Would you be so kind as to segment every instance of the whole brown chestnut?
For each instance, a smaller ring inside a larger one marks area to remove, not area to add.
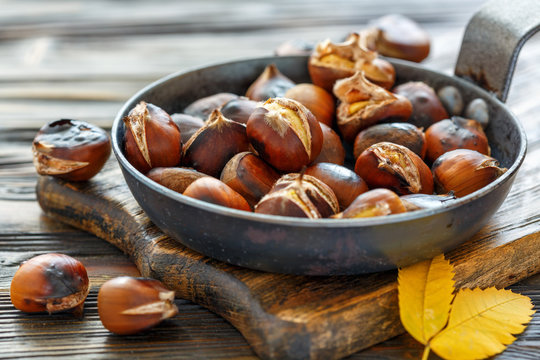
[[[367,183],[370,188],[377,188],[379,187],[391,189],[400,195],[415,193],[433,194],[433,178],[429,168],[420,157],[406,147],[392,143],[386,142],[382,142],[373,145],[366,149],[357,159],[355,166],[355,172]]]
[[[108,158],[111,150],[109,137],[104,130],[96,126],[82,121],[63,119],[48,123],[40,129],[33,141],[33,161],[38,174],[55,176],[70,181],[84,181],[90,179],[100,171]]]
[[[319,218],[323,218],[331,216],[339,211],[339,204],[337,199],[331,188],[323,182],[312,176],[298,173],[291,173],[283,176],[276,182],[269,193],[262,198],[255,208],[256,213],[296,217]]]
[[[150,168],[175,166],[180,163],[182,146],[180,131],[178,127],[167,113],[159,107],[149,103],[141,102],[136,106],[123,119],[125,127],[125,154],[128,161],[138,170],[143,173],[149,172]]]
[[[382,216],[393,214],[397,214],[407,212],[399,196],[395,193],[387,189],[379,188],[378,189],[374,189],[361,194],[342,212],[332,217],[335,218],[360,218]]]
[[[190,168],[174,167],[168,167],[166,168],[161,167],[150,170],[146,175],[147,177],[160,184],[176,192],[183,193],[188,186],[197,179],[208,176],[207,175]]]
[[[228,119],[223,116],[219,110],[214,110],[205,125],[196,132],[184,146],[183,158],[182,162],[185,166],[193,168],[201,172],[214,177],[219,177],[222,170],[225,165],[235,154],[249,150],[249,141],[246,133],[246,129],[245,125]]]
[[[273,168],[256,155],[250,152],[242,152],[231,158],[224,168],[221,174],[220,180],[229,186],[245,198],[252,208],[259,202],[262,197],[268,193],[280,176]]]
[[[251,208],[246,200],[238,193],[221,181],[208,175],[207,177],[203,177],[196,180],[189,185],[184,192],[183,195],[214,204],[245,211],[251,211]]]
[[[181,135],[181,140],[183,144],[187,142],[194,133],[199,129],[204,126],[205,122],[201,118],[190,115],[180,113],[176,113],[171,115],[172,119],[178,127],[180,131]]]
[[[364,180],[359,177],[356,173],[346,167],[331,163],[326,163],[322,162],[311,166],[305,170],[305,174],[312,176],[322,181],[332,189],[337,199],[341,209],[347,208],[356,197],[364,192],[368,191],[368,187]]]
[[[335,114],[335,102],[332,95],[321,87],[307,83],[301,83],[303,84],[298,84],[286,91],[284,97],[298,101],[309,109],[318,121],[330,127],[332,127]]]
[[[284,172],[295,172],[316,159],[321,150],[323,142],[323,136],[320,124],[310,111],[303,105],[295,100],[284,98],[274,98],[268,100],[254,111],[247,122],[247,135],[253,147],[261,158],[278,170]]]
[[[112,279],[104,283],[101,287],[98,294],[97,303],[99,316],[102,323],[106,329],[114,333],[122,335],[134,334],[148,329],[158,324],[163,320],[174,316],[178,313],[178,309],[174,303],[174,292],[166,289],[160,281],[154,279],[129,277],[125,276]]]
[[[412,105],[408,99],[400,95],[393,94],[383,88],[368,81],[362,72],[357,72],[353,76],[336,81],[333,92],[340,101],[336,112],[337,118],[337,125],[345,141],[349,142],[353,142],[357,134],[364,129],[379,122],[392,119],[396,121],[406,121],[409,117],[412,111]]]
[[[370,146],[379,142],[390,142],[407,147],[423,159],[426,153],[427,145],[424,133],[417,127],[410,123],[398,122],[396,123],[386,123],[373,125],[362,131],[356,136],[353,147],[353,154],[355,159],[366,149]]]
[[[487,137],[483,130],[481,125],[477,121],[455,116],[450,119],[446,119],[438,122],[430,126],[427,130],[425,134],[427,145],[427,154],[426,159],[430,162],[434,161],[441,155],[446,152],[460,148],[474,150],[486,155],[490,155],[490,149]]]
[[[335,131],[328,126],[320,122],[321,129],[323,134],[323,143],[321,151],[316,159],[311,163],[319,163],[323,162],[334,163],[339,165],[343,165],[345,161],[346,153],[345,149],[339,136]]]
[[[239,97],[229,101],[222,106],[220,112],[227,118],[234,121],[244,124],[246,124],[250,116],[253,112],[259,105],[259,102],[250,99],[245,97]]]
[[[11,301],[16,308],[22,311],[31,313],[36,312],[46,312],[50,313],[74,309],[74,313],[78,316],[82,315],[84,302],[89,292],[89,281],[86,270],[82,263],[72,257],[62,254],[51,253],[37,256],[23,263],[15,274],[12,280],[10,290]]]
[[[408,121],[409,122],[420,128],[426,129],[433,124],[438,121],[449,118],[449,116],[445,108],[439,99],[433,88],[423,82],[418,81],[416,82],[408,82],[398,86],[393,89],[394,93],[405,97],[412,103],[412,113]]]
[[[212,112],[217,109],[220,109],[222,105],[226,103],[231,100],[239,97],[238,95],[226,92],[222,92],[201,98],[193,102],[186,107],[183,112],[185,114],[200,118],[204,121],[206,121]]]
[[[500,167],[496,159],[473,150],[465,149],[457,149],[445,153],[438,158],[432,165],[432,170],[437,193],[442,194],[452,192],[458,197],[462,197],[472,193],[491,183],[508,170]]]
[[[275,64],[270,64],[265,69],[261,75],[253,82],[247,90],[245,96],[252,100],[259,101],[265,101],[270,98],[283,97],[287,90],[294,86],[295,83],[279,71]]]

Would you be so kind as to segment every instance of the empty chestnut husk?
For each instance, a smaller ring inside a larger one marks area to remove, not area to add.
[[[278,170],[284,172],[293,172],[298,171],[304,166],[314,161],[320,153],[323,142],[323,134],[318,121],[306,107],[295,100],[284,98],[274,98],[268,100],[254,111],[247,122],[247,135],[253,147],[261,158]]]
[[[341,209],[347,208],[356,197],[364,192],[368,191],[368,187],[364,180],[354,172],[346,167],[331,163],[326,163],[318,163],[309,167],[305,170],[305,174],[312,176],[322,181],[332,189],[337,199]]]
[[[194,116],[206,121],[210,115],[214,110],[219,109],[226,103],[231,100],[239,97],[238,95],[231,93],[226,92],[222,92],[201,98],[193,102],[186,107],[183,112],[188,115]]]
[[[174,303],[174,292],[166,289],[160,281],[154,279],[129,277],[125,276],[112,279],[104,283],[101,287],[98,294],[97,303],[99,316],[102,323],[107,330],[120,335],[128,335],[137,333],[146,330],[155,326],[165,319],[173,317],[178,313],[178,309]]]
[[[331,216],[339,211],[339,204],[337,199],[331,188],[317,178],[308,175],[296,173],[292,173],[283,176],[276,182],[269,193],[262,198],[255,208],[255,213],[296,217],[319,218],[323,218]]]
[[[420,157],[406,147],[388,142],[382,142],[373,145],[366,149],[357,159],[355,166],[355,172],[367,183],[370,188],[377,188],[379,187],[391,189],[400,195],[415,193],[433,194],[433,177],[429,168]]]
[[[104,130],[94,125],[81,121],[66,119],[61,119],[47,124],[40,129],[33,141],[32,148],[34,165],[38,174],[55,176],[70,181],[84,181],[90,179],[99,172],[109,157],[111,149],[109,137]]]
[[[256,155],[250,152],[242,152],[231,158],[224,168],[221,174],[220,180],[244,197],[252,208],[260,201],[262,197],[268,193],[280,176],[278,172]]]
[[[226,163],[236,154],[245,151],[249,150],[249,141],[246,133],[246,129],[245,125],[228,119],[223,116],[218,109],[213,111],[205,125],[196,132],[184,146],[183,158],[182,162],[184,166],[191,167],[205,174],[215,177],[219,177],[222,170]]]
[[[335,102],[332,94],[320,87],[309,83],[301,83],[303,84],[298,84],[291,88],[285,93],[284,97],[298,101],[308,108],[317,119],[320,122],[330,127],[332,127],[335,114]]]
[[[397,214],[406,212],[406,209],[398,195],[389,189],[377,188],[361,194],[342,212],[332,217],[335,218],[360,218],[381,216],[385,216],[393,214]]]
[[[188,186],[197,179],[208,176],[205,174],[189,168],[175,167],[168,167],[166,168],[161,167],[150,170],[146,175],[146,176],[159,184],[179,193],[183,193]]]
[[[224,206],[229,208],[247,211],[251,211],[251,208],[247,201],[243,197],[243,196],[221,181],[213,177],[207,176],[196,180],[189,185],[184,192],[183,195],[200,200],[214,204]]]
[[[295,83],[279,71],[275,64],[270,64],[265,69],[261,75],[253,82],[247,90],[245,96],[252,100],[259,101],[265,101],[270,98],[283,97],[287,91],[295,85]]]
[[[466,149],[475,150],[486,155],[490,155],[490,149],[487,137],[483,130],[481,124],[474,120],[455,116],[450,119],[446,119],[438,122],[430,126],[427,130],[425,134],[427,145],[427,153],[426,157],[427,161],[432,162],[446,152],[457,149]]]
[[[366,149],[370,146],[379,142],[390,142],[407,147],[408,148],[422,158],[424,158],[427,147],[425,136],[422,130],[410,123],[398,122],[394,123],[386,123],[373,125],[362,131],[356,136],[353,147],[353,155],[355,159]]]
[[[24,312],[45,312],[52,313],[61,311],[72,310],[78,316],[82,316],[84,302],[89,292],[89,281],[86,270],[82,263],[72,257],[62,254],[51,253],[37,256],[28,260],[22,264],[15,274],[11,282],[10,293],[11,301],[16,308]]]
[[[435,186],[438,193],[442,194],[452,192],[458,197],[462,197],[482,188],[495,180],[508,170],[505,168],[500,168],[497,160],[489,156],[480,153],[474,150],[464,149],[458,149],[447,152],[442,155],[433,163],[432,168]]]
[[[159,107],[149,103],[141,102],[135,106],[123,120],[125,127],[125,155],[130,164],[143,173],[149,172],[150,168],[175,166],[180,163],[182,146],[180,130],[169,115]]]

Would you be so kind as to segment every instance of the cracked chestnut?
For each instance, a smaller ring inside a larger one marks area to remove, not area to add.
[[[148,329],[158,324],[163,320],[174,316],[178,313],[178,309],[174,303],[174,292],[166,289],[160,281],[153,279],[128,277],[126,276],[112,279],[104,283],[101,287],[98,294],[97,303],[99,316],[102,323],[106,329],[114,333],[122,335],[134,334]]]
[[[99,172],[109,157],[111,150],[109,137],[104,130],[94,125],[81,121],[66,119],[61,119],[47,124],[40,129],[33,141],[32,149],[34,166],[39,175],[49,175],[72,181],[84,181],[90,179]]]
[[[16,308],[24,312],[46,312],[51,313],[73,309],[75,315],[82,316],[84,302],[89,292],[89,281],[86,270],[82,263],[72,257],[62,254],[51,253],[37,256],[28,260],[22,264],[15,274],[12,280],[10,290],[11,301]]]

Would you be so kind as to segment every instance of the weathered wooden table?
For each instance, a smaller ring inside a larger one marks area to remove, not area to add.
[[[34,191],[37,177],[31,162],[31,141],[39,127],[48,121],[60,118],[77,118],[108,127],[123,102],[138,89],[166,74],[189,67],[247,57],[270,55],[278,43],[295,38],[314,41],[328,37],[338,39],[350,31],[360,29],[369,19],[393,12],[405,14],[421,22],[432,36],[433,51],[424,65],[448,73],[452,72],[465,24],[483,1],[410,1],[384,0],[378,2],[345,0],[329,2],[299,1],[250,2],[245,0],[163,1],[158,2],[74,1],[25,2],[5,0],[0,13],[0,358],[29,357],[133,358],[156,357],[193,358],[253,358],[257,357],[241,335],[229,323],[205,309],[186,300],[176,300],[181,314],[147,333],[125,337],[112,335],[102,327],[97,315],[96,298],[99,287],[104,281],[119,275],[137,275],[138,271],[127,257],[106,242],[46,217],[37,204]],[[502,240],[509,237],[537,242],[540,238],[540,104],[538,100],[540,75],[540,36],[534,36],[522,50],[507,104],[522,121],[529,140],[527,157],[509,197],[482,233]],[[91,291],[85,306],[85,317],[81,321],[66,315],[28,315],[15,310],[9,300],[10,281],[19,264],[32,256],[48,252],[61,252],[77,257],[87,266],[91,280]],[[402,335],[351,356],[351,358],[419,358],[422,348],[409,335]],[[499,358],[540,358],[540,315],[535,315],[529,327]],[[536,275],[510,288],[532,297],[537,309],[540,304],[540,276]]]

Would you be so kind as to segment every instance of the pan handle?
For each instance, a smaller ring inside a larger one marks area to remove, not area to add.
[[[524,43],[535,33],[540,30],[540,0],[492,0],[485,4],[472,18],[467,25],[455,71],[456,75],[467,79],[493,93],[502,101],[506,101],[518,55]]]

